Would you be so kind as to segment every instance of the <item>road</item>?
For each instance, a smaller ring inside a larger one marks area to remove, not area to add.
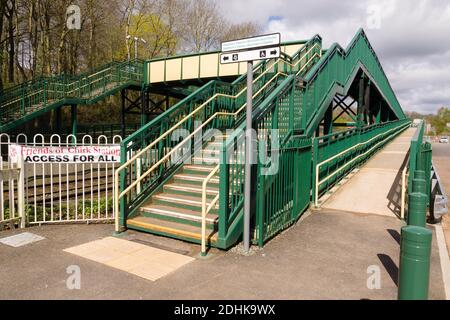
[[[432,146],[433,150],[432,155],[434,164],[440,177],[445,189],[447,195],[449,195],[450,189],[450,144],[433,143]],[[443,217],[442,224],[446,238],[447,246],[450,256],[450,215],[448,214]]]

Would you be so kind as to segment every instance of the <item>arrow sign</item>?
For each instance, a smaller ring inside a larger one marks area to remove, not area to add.
[[[272,48],[257,49],[246,51],[232,52],[222,53],[220,56],[220,63],[223,64],[234,63],[248,61],[262,60],[267,59],[278,58],[280,55],[280,47],[270,47]]]

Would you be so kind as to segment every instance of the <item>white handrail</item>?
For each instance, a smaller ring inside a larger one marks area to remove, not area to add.
[[[206,254],[206,216],[214,205],[216,204],[219,198],[220,194],[220,193],[216,195],[216,196],[206,208],[206,190],[208,182],[210,181],[212,177],[216,174],[219,169],[219,165],[218,164],[204,180],[202,184],[202,222],[201,227],[202,231],[201,238],[201,254],[204,255]]]
[[[405,206],[406,194],[406,190],[407,184],[406,183],[407,179],[406,178],[408,167],[408,166],[406,163],[402,171],[401,193],[401,206],[400,215],[401,219],[404,219],[405,213]]]

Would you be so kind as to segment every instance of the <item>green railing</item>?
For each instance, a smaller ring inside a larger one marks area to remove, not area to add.
[[[426,188],[427,202],[429,205],[431,190],[431,180],[432,158],[432,152],[431,143],[423,141],[424,135],[425,122],[423,120],[419,125],[414,135],[411,140],[410,146],[409,163],[408,189],[408,193],[413,193],[413,181],[416,177],[416,172],[421,171],[425,174]]]
[[[322,57],[320,61],[309,71],[305,77],[303,85],[302,98],[303,112],[301,129],[305,129],[307,135],[312,135],[322,117],[325,111],[329,106],[336,93],[346,94],[351,84],[359,69],[363,69],[364,73],[369,76],[373,83],[381,93],[390,107],[396,115],[398,119],[404,119],[405,116],[384,72],[382,67],[363,30],[360,29],[345,51],[337,42],[331,46]]]
[[[121,145],[121,160],[123,164],[119,169],[120,175],[120,193],[117,189],[117,199],[120,199],[120,224],[124,225],[126,219],[140,204],[180,167],[183,162],[198,150],[206,139],[205,134],[209,129],[217,129],[222,130],[235,128],[243,121],[246,99],[246,76],[241,76],[231,84],[215,80],[211,81],[187,97],[124,140]],[[254,93],[254,101],[255,107],[268,96],[290,72],[305,72],[320,58],[321,50],[321,37],[315,37],[309,41],[292,57],[285,56],[281,59],[273,60],[255,66],[253,87]]]
[[[255,111],[253,123],[258,139],[258,152],[256,200],[256,216],[255,220],[256,240],[260,246],[276,234],[291,225],[309,205],[310,199],[311,171],[301,167],[311,163],[311,139],[304,136],[294,136],[295,110],[297,106],[294,102],[294,98],[299,88],[296,88],[296,77],[292,75],[285,80]]]
[[[142,80],[143,61],[112,62],[79,75],[61,75],[49,77],[43,76],[16,86],[6,90],[1,98],[0,105],[0,129],[7,130],[16,121],[20,119],[42,110],[66,104],[89,104],[117,89],[125,85],[134,84],[141,86]]]
[[[313,152],[314,156],[313,167],[313,199],[317,207],[319,196],[326,192],[352,170],[362,164],[394,137],[410,125],[410,120],[404,119],[374,125],[359,129],[353,129],[323,136],[313,139]]]
[[[421,121],[417,128],[417,129],[411,140],[410,146],[409,167],[409,171],[410,173],[408,179],[408,189],[412,191],[412,181],[414,178],[414,174],[416,170],[421,170],[421,162],[422,164],[421,157],[421,147],[423,143],[423,140],[425,124],[424,121]]]

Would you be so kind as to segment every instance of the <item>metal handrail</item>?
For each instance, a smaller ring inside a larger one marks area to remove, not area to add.
[[[316,165],[315,188],[315,196],[314,200],[315,204],[315,207],[318,207],[318,196],[319,186],[328,180],[338,172],[352,163],[356,160],[365,155],[381,143],[388,139],[389,137],[379,142],[374,146],[363,154],[359,155],[343,165],[321,180],[319,182],[319,169],[323,164],[327,163],[344,154],[360,146],[368,143],[382,135],[388,134],[390,132],[395,130],[399,130],[399,128],[409,126],[409,122],[402,125],[400,125],[385,132],[379,134],[364,142],[361,142],[353,146],[348,148],[341,152],[323,161]]]
[[[401,203],[400,218],[403,219],[404,219],[405,215],[406,196],[407,182],[407,177],[406,179],[408,169],[408,165],[406,163],[402,171],[401,193]]]
[[[209,212],[219,199],[220,194],[217,194],[210,204],[206,208],[206,190],[208,182],[211,180],[214,175],[218,172],[220,165],[217,165],[211,172],[203,181],[202,186],[202,218],[201,227],[202,231],[201,238],[201,255],[205,255],[206,253],[206,217]]]
[[[63,83],[59,84],[66,88],[71,86],[81,81],[88,80],[93,77],[106,72],[113,68],[125,66],[122,64],[111,66],[108,64],[106,68],[100,70],[92,74],[82,75],[78,75],[79,78],[69,83]],[[14,100],[9,101],[1,105],[2,108],[15,103],[44,91],[43,88],[39,90],[30,92],[29,93]],[[60,91],[54,90],[47,90],[47,92],[54,92],[71,93],[76,91],[102,79],[109,75],[105,75],[104,77],[93,81],[86,84],[81,87],[77,87],[77,88],[66,92],[65,90]],[[126,73],[138,75],[141,75],[141,73],[135,72],[131,72],[127,71]],[[49,81],[53,79],[50,77],[42,80]],[[110,76],[113,73],[109,73]]]

